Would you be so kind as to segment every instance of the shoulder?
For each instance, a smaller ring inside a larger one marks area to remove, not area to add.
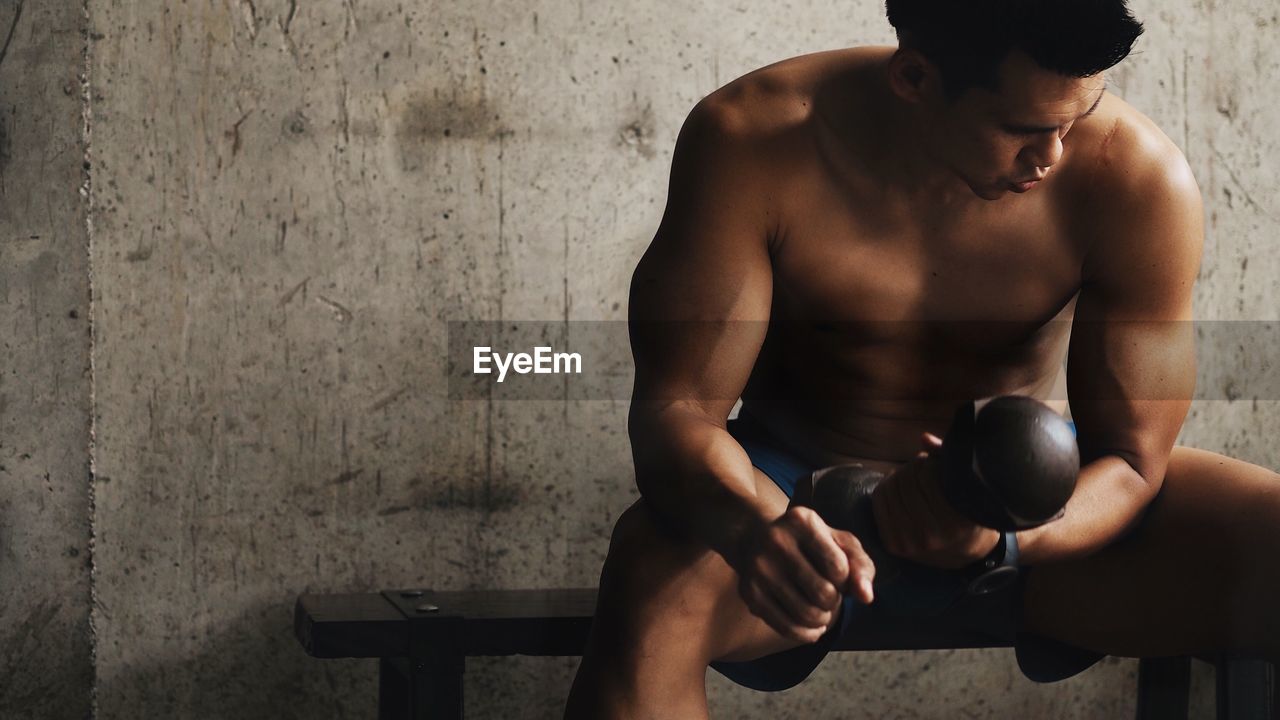
[[[748,144],[762,144],[803,126],[808,117],[809,100],[807,90],[793,75],[775,66],[770,66],[736,79],[703,98],[690,112],[681,131],[682,136],[693,136],[701,142],[714,142],[727,145]]]
[[[1082,153],[1076,206],[1078,229],[1089,242],[1083,269],[1085,283],[1128,295],[1147,295],[1156,304],[1173,306],[1175,298],[1187,296],[1198,272],[1203,246],[1203,214],[1200,190],[1182,151],[1154,122],[1119,98],[1110,95],[1081,139]]]
[[[782,188],[794,188],[813,182],[814,169],[824,166],[830,133],[832,108],[857,105],[861,71],[870,65],[884,48],[850,48],[798,56],[746,73],[703,98],[690,112],[679,133],[672,169],[673,183],[710,182],[723,188],[726,184],[746,195],[778,199],[786,194]]]
[[[687,128],[732,142],[781,143],[809,128],[814,117],[820,94],[832,79],[865,63],[872,48],[852,48],[808,54],[786,59],[758,69],[737,78],[706,96],[694,107],[686,121]]]
[[[1130,212],[1137,208],[1161,206],[1173,211],[1179,206],[1199,206],[1201,201],[1198,186],[1182,151],[1152,120],[1117,96],[1109,95],[1080,137],[1081,163],[1077,169],[1086,191],[1084,200],[1097,209]]]

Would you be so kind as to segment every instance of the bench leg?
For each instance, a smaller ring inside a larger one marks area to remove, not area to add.
[[[401,658],[381,658],[380,663],[378,720],[463,720],[463,674],[459,666],[458,670],[434,668],[424,662]]]
[[[1136,716],[1138,720],[1187,720],[1189,709],[1190,657],[1169,657],[1165,658],[1144,658],[1139,661],[1138,698]]]
[[[1216,700],[1218,720],[1274,720],[1280,716],[1280,708],[1276,707],[1275,673],[1272,664],[1265,661],[1223,658],[1216,663]]]

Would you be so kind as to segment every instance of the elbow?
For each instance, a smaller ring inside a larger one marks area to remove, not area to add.
[[[1158,493],[1163,482],[1165,469],[1167,465],[1167,453],[1162,456],[1125,450],[1114,450],[1110,454],[1117,456],[1124,462],[1133,492],[1144,505],[1153,500]]]
[[[662,474],[660,467],[663,454],[659,449],[655,433],[656,426],[651,413],[637,412],[633,409],[628,418],[628,432],[631,448],[636,488],[643,498],[652,499],[654,479]]]
[[[636,488],[640,497],[647,500],[651,500],[651,483],[647,481],[649,475],[643,472],[637,467],[635,473],[635,480]]]

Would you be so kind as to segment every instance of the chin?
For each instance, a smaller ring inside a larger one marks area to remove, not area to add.
[[[1009,194],[1010,190],[1004,188],[991,186],[981,187],[976,187],[971,185],[970,187],[973,193],[981,199],[989,201],[999,200]]]
[[[990,201],[998,200],[1008,195],[1011,191],[1007,184],[1003,184],[998,180],[979,180],[966,178],[962,175],[959,177],[975,196],[983,200]]]

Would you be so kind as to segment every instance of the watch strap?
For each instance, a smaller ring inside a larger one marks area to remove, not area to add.
[[[971,595],[981,595],[990,593],[1005,587],[1018,577],[1019,547],[1015,531],[1008,531],[1001,534],[996,546],[988,556],[978,563],[969,583],[968,590]]]

